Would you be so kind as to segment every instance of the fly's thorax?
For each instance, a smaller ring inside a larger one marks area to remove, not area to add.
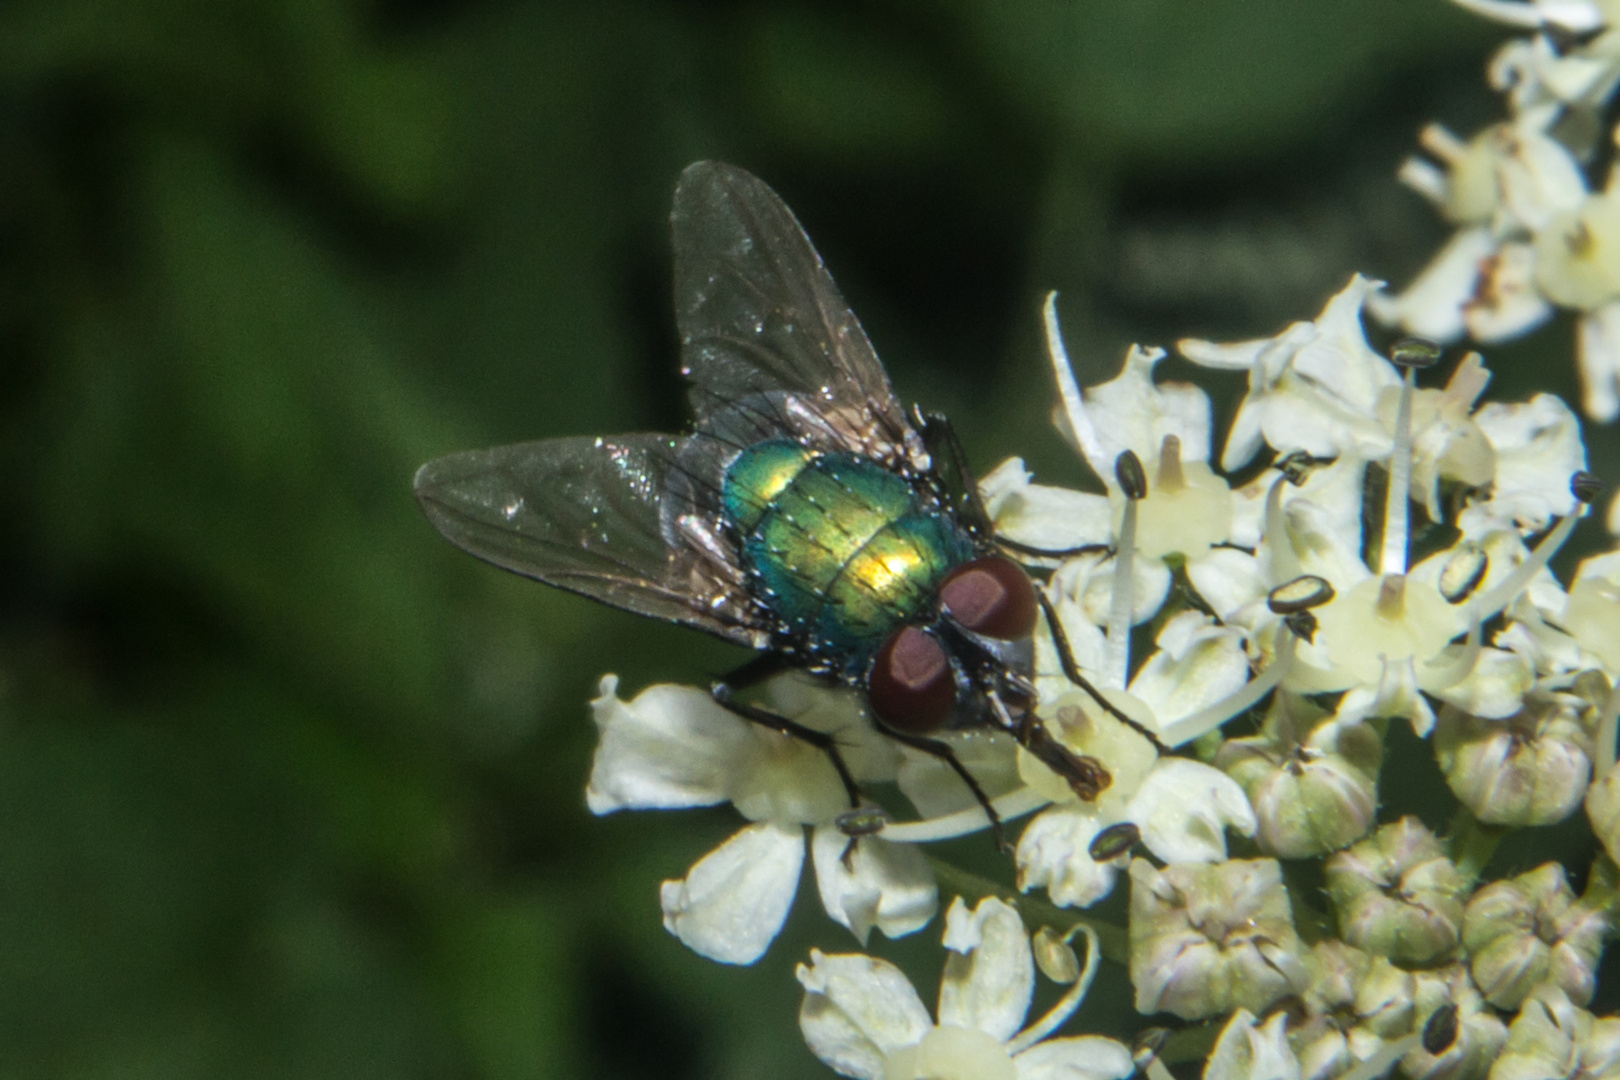
[[[743,451],[727,466],[722,489],[722,502],[725,516],[740,533],[745,535],[753,531],[781,494],[816,456],[814,452],[794,440],[774,439],[754,444]]]
[[[723,485],[725,512],[740,541],[742,559],[765,601],[790,635],[803,640],[812,652],[844,656],[848,666],[862,666],[895,627],[932,618],[939,583],[950,569],[972,556],[972,543],[965,531],[918,480],[853,453],[816,453],[791,440],[770,440],[745,449],[728,467]]]

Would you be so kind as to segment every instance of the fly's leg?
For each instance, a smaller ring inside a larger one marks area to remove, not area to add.
[[[1110,544],[1089,544],[1066,548],[1049,549],[1023,543],[1004,537],[998,536],[993,539],[996,545],[1021,555],[1039,558],[1069,558],[1082,555],[1112,553],[1114,549]]]
[[[1096,758],[1075,753],[1053,736],[1036,715],[1027,700],[1021,717],[1015,721],[1000,693],[992,686],[984,686],[983,691],[1000,726],[1014,736],[1018,743],[1065,781],[1079,798],[1092,803],[1112,782],[1112,777]]]
[[[1161,754],[1170,751],[1154,733],[1116,707],[1104,697],[1098,688],[1083,675],[1075,658],[1065,632],[1050,599],[1042,588],[1036,588],[1036,596],[1041,606],[1059,658],[1065,677],[1093,698],[1102,709],[1148,739]]]
[[[963,490],[966,504],[961,510],[961,517],[972,533],[984,540],[994,539],[994,525],[980,494],[976,477],[968,463],[965,452],[950,420],[940,413],[925,413],[919,407],[915,412],[924,442],[932,458],[938,459],[943,457],[949,461]]]
[[[852,810],[860,810],[862,806],[860,790],[832,734],[814,729],[758,706],[734,700],[734,692],[757,684],[770,676],[795,666],[789,659],[778,654],[764,653],[745,663],[711,685],[710,692],[717,704],[743,719],[796,738],[826,753],[847,793]]]
[[[963,780],[987,815],[996,845],[1003,852],[1011,856],[1013,850],[1006,840],[1001,817],[978,781],[965,767],[949,744],[941,740],[902,732],[884,726],[884,732],[896,741],[943,760]]]
[[[964,522],[975,535],[1018,554],[1040,558],[1066,558],[1086,554],[1111,552],[1113,547],[1107,544],[1091,544],[1059,549],[1047,549],[996,536],[993,521],[982,499],[976,477],[967,461],[965,452],[950,420],[942,414],[924,412],[918,409],[916,415],[925,444],[933,457],[947,459],[963,487],[966,503],[960,512]]]

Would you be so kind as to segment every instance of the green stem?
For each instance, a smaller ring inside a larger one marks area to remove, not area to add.
[[[1320,893],[1320,886],[1306,882],[1300,863],[1284,859],[1281,864],[1297,933],[1307,947],[1334,937],[1336,930],[1334,919],[1325,911],[1311,903],[1307,897]]]
[[[1103,958],[1124,965],[1129,963],[1129,939],[1124,928],[1090,917],[1081,917],[1073,912],[1019,893],[990,879],[965,871],[936,857],[930,857],[929,861],[943,894],[957,894],[969,899],[980,899],[993,895],[1014,907],[1032,931],[1045,924],[1062,933],[1077,924],[1085,924],[1097,934]]]
[[[1461,872],[1471,880],[1478,880],[1502,839],[1507,835],[1507,827],[1489,825],[1481,822],[1464,806],[1459,806],[1451,825],[1449,843],[1452,858]]]
[[[1225,1018],[1218,1019],[1178,1031],[1172,1035],[1159,1055],[1160,1059],[1172,1064],[1194,1061],[1203,1061],[1209,1056],[1225,1027]]]

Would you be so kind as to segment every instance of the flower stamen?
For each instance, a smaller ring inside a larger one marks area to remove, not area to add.
[[[902,843],[926,843],[969,835],[989,827],[990,820],[982,806],[975,805],[956,812],[929,819],[886,825],[881,834],[885,840]],[[1051,799],[1025,785],[991,800],[991,805],[1004,823],[1050,805]]]
[[[1094,979],[1100,960],[1100,942],[1094,930],[1084,923],[1078,923],[1062,938],[1065,943],[1069,942],[1077,931],[1088,939],[1085,966],[1079,977],[1057,1003],[1038,1021],[1012,1037],[1006,1045],[1008,1053],[1015,1056],[1044,1039],[1064,1024],[1083,1001]]]
[[[1297,637],[1290,629],[1280,633],[1275,656],[1265,671],[1228,697],[1173,722],[1162,730],[1161,739],[1168,747],[1178,747],[1216,728],[1255,705],[1288,675],[1294,665]]]
[[[1134,610],[1134,562],[1139,501],[1147,495],[1145,477],[1140,461],[1132,451],[1126,450],[1116,458],[1116,477],[1125,500],[1121,523],[1118,534],[1107,634],[1104,681],[1112,689],[1125,690],[1129,671],[1129,638]]]

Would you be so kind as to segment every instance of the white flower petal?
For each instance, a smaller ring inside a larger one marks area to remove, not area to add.
[[[1214,548],[1198,558],[1187,561],[1188,577],[1200,596],[1225,622],[1230,623],[1239,610],[1264,598],[1268,591],[1262,575],[1261,563],[1255,555],[1231,548]]]
[[[1004,462],[979,482],[981,494],[999,535],[1023,544],[1046,550],[1061,550],[1095,544],[1108,544],[1112,531],[1112,511],[1107,497],[1063,488],[1033,484],[1021,458],[1014,457]]]
[[[1400,380],[1390,362],[1371,349],[1366,340],[1361,320],[1362,307],[1368,294],[1383,285],[1356,274],[1343,289],[1329,300],[1315,322],[1317,337],[1294,355],[1291,364],[1296,372],[1343,404],[1347,412],[1357,415],[1371,415],[1383,390],[1399,384]]]
[[[1185,758],[1162,757],[1129,803],[1128,818],[1140,828],[1143,843],[1164,862],[1217,862],[1226,858],[1225,830],[1230,829],[1246,836],[1253,836],[1258,824],[1253,810],[1241,787],[1231,777],[1208,765]]]
[[[937,911],[938,895],[934,877],[924,854],[914,845],[892,843],[876,836],[861,838],[851,850],[848,867],[842,859],[851,839],[835,827],[823,826],[814,829],[811,848],[820,896],[827,912],[835,921],[850,929],[864,946],[874,925],[891,939],[913,933],[927,924]]]
[[[1523,696],[1535,684],[1535,670],[1529,658],[1514,652],[1489,647],[1482,649],[1473,669],[1467,677],[1452,685],[1432,692],[1441,700],[1476,716],[1492,719],[1504,719],[1518,713],[1523,708]],[[1464,646],[1452,646],[1458,650]]]
[[[1267,536],[1263,556],[1269,563],[1267,579],[1280,585],[1298,574],[1312,574],[1327,579],[1341,595],[1370,576],[1359,550],[1359,530],[1348,535],[1339,517],[1313,498],[1299,496],[1283,504],[1286,537]],[[1288,545],[1281,554],[1275,549],[1282,545]]]
[[[1601,423],[1608,423],[1620,415],[1620,302],[1612,302],[1582,316],[1578,322],[1577,360],[1583,387],[1583,406],[1587,415]]]
[[[1119,375],[1112,381],[1085,389],[1084,395],[1087,411],[1097,431],[1106,460],[1089,462],[1094,470],[1110,480],[1114,475],[1114,458],[1127,449],[1134,451],[1152,476],[1165,436],[1176,436],[1180,441],[1183,461],[1208,460],[1212,427],[1210,402],[1204,391],[1190,384],[1155,384],[1152,375],[1155,365],[1165,354],[1162,349],[1144,349],[1134,345],[1128,352]]]
[[[935,818],[978,805],[977,799],[954,769],[938,756],[906,747],[898,777],[899,787],[923,818]],[[1018,771],[1015,742],[1009,734],[986,728],[940,732],[933,737],[947,743],[968,772],[976,778],[987,795],[993,799],[1010,792],[1022,784]]]
[[[1540,230],[1558,213],[1578,207],[1589,195],[1584,174],[1571,151],[1555,138],[1522,121],[1512,125],[1510,137],[1503,142],[1506,151],[1499,162],[1497,175],[1503,201],[1510,215],[1531,232]]]
[[[1187,338],[1177,341],[1177,350],[1188,360],[1198,365],[1223,370],[1248,370],[1254,366],[1271,343],[1273,339],[1255,339],[1237,343],[1219,344],[1201,339]]]
[[[1489,403],[1474,412],[1474,420],[1485,433],[1496,453],[1496,467],[1490,504],[1492,513],[1514,521],[1524,529],[1543,529],[1551,517],[1565,515],[1576,507],[1570,487],[1570,476],[1588,465],[1578,420],[1561,399],[1551,394],[1538,394],[1525,404]]]
[[[1417,737],[1426,738],[1433,728],[1435,717],[1417,683],[1414,660],[1409,657],[1396,661],[1385,661],[1382,665],[1382,674],[1376,684],[1364,683],[1353,688],[1341,698],[1335,716],[1337,722],[1344,727],[1368,718],[1395,717],[1407,719]]]
[[[926,1009],[905,975],[891,963],[859,954],[826,955],[812,949],[810,965],[799,965],[795,974],[806,992],[800,1011],[800,1026],[809,1047],[823,1062],[841,1074],[866,1080],[882,1080],[886,1055],[919,1042],[933,1027]]]
[[[1536,261],[1531,245],[1509,241],[1481,261],[1474,293],[1465,304],[1463,314],[1468,331],[1476,340],[1487,343],[1513,339],[1538,326],[1553,314],[1554,308],[1538,288],[1535,275]]]
[[[751,964],[760,958],[781,929],[797,889],[805,848],[803,828],[762,822],[741,830],[693,866],[683,881],[666,881],[660,889],[665,928],[699,954],[723,963]]]
[[[1402,293],[1393,297],[1379,291],[1367,296],[1367,309],[1382,322],[1399,325],[1411,333],[1442,342],[1454,341],[1465,333],[1464,310],[1476,293],[1480,274],[1480,263],[1496,250],[1496,241],[1488,229],[1481,227],[1458,231]]]
[[[1025,828],[1015,848],[1019,890],[1044,887],[1053,903],[1061,907],[1087,907],[1110,894],[1119,875],[1120,867],[1117,861],[1099,864],[1091,859],[1088,846],[1102,828],[1114,822],[1099,817],[1094,808],[1076,802],[1049,808],[1036,816]]]
[[[618,676],[605,674],[591,707],[600,736],[586,795],[592,813],[603,814],[626,808],[674,808],[712,805],[729,799],[738,766],[747,761],[753,745],[748,723],[720,707],[708,693],[695,688],[665,684],[650,686],[627,703],[616,696]]]
[[[885,782],[894,780],[901,761],[899,744],[879,731],[867,713],[862,695],[851,689],[828,686],[801,672],[791,672],[771,679],[767,685],[767,704],[772,711],[813,730],[835,735],[842,756],[856,779],[868,782]],[[755,734],[772,735],[768,729],[757,729]],[[840,785],[839,798],[844,796]]]
[[[1242,647],[1242,631],[1218,625],[1202,612],[1190,609],[1170,619],[1160,631],[1159,648],[1140,669],[1128,690],[1150,707],[1161,733],[1179,720],[1234,693],[1248,681],[1249,663]]]
[[[1018,1080],[1124,1080],[1135,1072],[1130,1048],[1116,1041],[1098,1035],[1045,1040],[1014,1057]]]
[[[954,1026],[981,1031],[1004,1043],[1022,1028],[1034,991],[1034,959],[1023,921],[1012,907],[993,897],[983,899],[971,913],[959,896],[947,913],[944,943],[948,953],[940,988],[938,1016],[941,1027]]]
[[[1111,557],[1079,556],[1065,562],[1052,576],[1049,587],[1060,598],[1079,600],[1084,612],[1083,621],[1099,627],[1107,625],[1113,592],[1115,560]],[[1171,574],[1162,560],[1139,557],[1132,560],[1132,626],[1149,620],[1163,604],[1171,584]],[[1070,612],[1059,602],[1058,611],[1073,639],[1076,632],[1070,628]]]

